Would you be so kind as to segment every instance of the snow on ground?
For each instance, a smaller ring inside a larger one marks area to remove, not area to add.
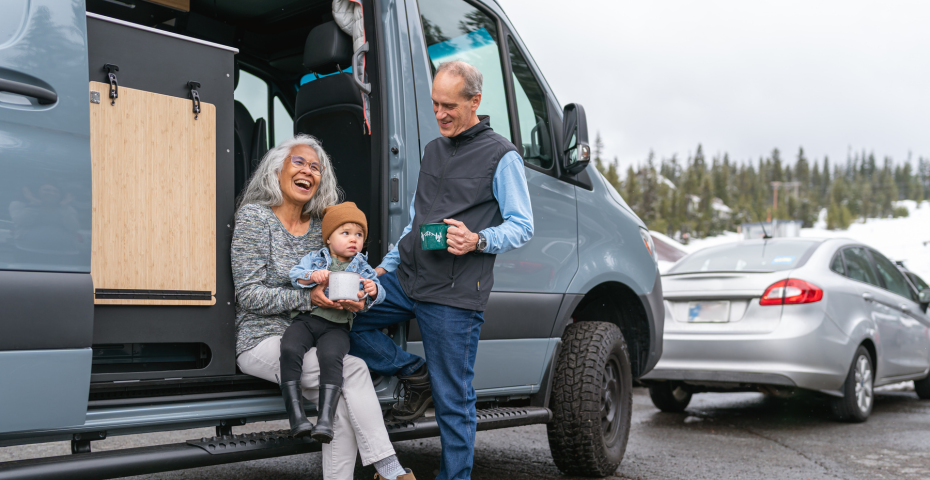
[[[863,223],[854,223],[846,230],[826,230],[825,211],[821,212],[820,217],[813,228],[802,228],[800,237],[829,238],[849,238],[875,248],[893,260],[903,260],[906,267],[926,280],[930,280],[930,202],[925,201],[918,205],[914,200],[897,201],[897,205],[907,207],[910,216],[901,218],[868,219]],[[723,235],[694,240],[681,247],[690,253],[701,249],[742,240],[742,235],[734,232],[725,232]]]

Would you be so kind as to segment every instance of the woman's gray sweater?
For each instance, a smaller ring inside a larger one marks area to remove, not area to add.
[[[236,355],[249,350],[268,337],[282,335],[291,322],[290,314],[292,310],[311,311],[310,290],[299,290],[292,287],[289,272],[307,253],[323,248],[321,225],[319,219],[313,218],[307,233],[296,237],[287,230],[269,207],[249,203],[236,212],[235,226],[231,248],[231,262],[236,295]]]

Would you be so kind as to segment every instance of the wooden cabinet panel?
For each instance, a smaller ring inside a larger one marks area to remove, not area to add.
[[[114,106],[110,104],[108,84],[90,81],[90,91],[100,92],[100,103],[91,103],[91,153],[93,169],[93,218],[91,272],[97,297],[101,296],[101,289],[116,290],[114,297],[138,295],[149,298],[95,298],[95,304],[136,305],[211,305],[215,303],[216,285],[216,113],[214,104],[201,103],[201,112],[195,120],[190,100],[121,87]],[[198,293],[202,300],[181,299]]]

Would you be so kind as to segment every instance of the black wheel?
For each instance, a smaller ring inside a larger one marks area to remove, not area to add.
[[[666,381],[656,383],[649,385],[649,392],[653,404],[663,412],[673,412],[675,413],[684,411],[690,402],[692,395],[684,386],[676,382]]]
[[[914,381],[915,390],[917,394],[920,399],[930,399],[930,374],[926,378],[919,380]]]
[[[620,329],[612,323],[590,321],[569,325],[562,337],[563,342],[553,383],[550,407],[554,416],[547,428],[550,451],[556,465],[564,474],[594,477],[603,477],[613,474],[623,459],[630,429],[632,405],[632,377],[628,350]]]
[[[837,418],[841,420],[858,423],[865,422],[871,413],[874,402],[873,384],[874,380],[874,364],[868,351],[864,346],[860,346],[855,354],[842,390],[844,397],[833,399],[833,411]]]

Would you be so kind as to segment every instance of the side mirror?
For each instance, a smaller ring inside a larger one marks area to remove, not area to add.
[[[919,303],[925,304],[926,303],[930,303],[930,289],[924,289],[919,292],[918,297]]]
[[[563,129],[562,136],[564,149],[563,154],[563,169],[573,175],[579,173],[585,169],[591,160],[585,111],[581,105],[573,103],[566,106],[563,111]]]

